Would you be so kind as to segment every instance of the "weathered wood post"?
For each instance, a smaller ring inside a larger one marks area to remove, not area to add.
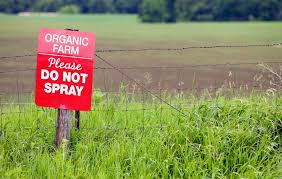
[[[77,130],[81,129],[80,128],[80,111],[75,111],[75,125]]]
[[[58,108],[57,115],[56,128],[55,145],[57,149],[61,144],[64,139],[68,141],[70,140],[71,121],[72,116],[72,112],[71,110],[59,109]]]
[[[70,141],[71,122],[72,116],[72,112],[71,110],[59,109],[58,108],[57,115],[56,128],[55,145],[57,149],[61,144],[64,139],[68,141]],[[77,127],[77,112],[78,114],[81,112],[77,111],[75,113],[76,125]],[[68,28],[64,30],[76,31],[80,31],[79,30],[75,29],[70,29]]]

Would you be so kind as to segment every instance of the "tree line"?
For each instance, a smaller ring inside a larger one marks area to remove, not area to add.
[[[9,13],[16,13],[25,11],[44,12],[57,12],[61,9],[67,6],[74,6],[78,7],[81,13],[139,13],[139,7],[143,0],[0,0],[0,12]]]
[[[139,15],[142,21],[149,22],[164,22],[187,21],[235,21],[258,20],[282,20],[282,0],[144,0],[140,7]]]
[[[282,20],[282,0],[23,0],[0,0],[0,12],[9,13],[16,13],[24,11],[45,12],[60,12],[58,11],[69,13],[129,13],[138,14],[140,18],[143,22],[165,22],[188,21],[221,21],[244,20]]]

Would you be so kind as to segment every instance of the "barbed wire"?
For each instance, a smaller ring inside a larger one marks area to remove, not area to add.
[[[181,111],[179,109],[172,105],[168,102],[167,101],[162,99],[163,98],[159,96],[154,94],[141,83],[136,80],[120,69],[109,62],[104,58],[100,56],[96,53],[95,56],[106,64],[113,68],[121,74],[123,75],[131,81],[135,83],[136,85],[140,87],[148,93],[154,97],[161,101],[165,104],[169,106],[171,108],[177,111],[183,115],[184,117],[188,117],[188,115]]]
[[[189,68],[206,67],[228,66],[232,66],[249,65],[269,64],[282,64],[282,60],[280,61],[271,61],[255,62],[251,62],[233,63],[226,63],[208,64],[198,64],[192,65],[194,64],[189,65],[175,66],[126,66],[118,66],[116,67],[122,70],[140,70],[159,69],[164,69],[162,70],[169,69],[185,69]],[[0,71],[0,74],[8,73],[23,72],[34,71],[37,69],[33,68],[29,68],[25,69],[20,69],[4,71]],[[94,67],[94,70],[115,70],[114,68],[110,67]]]
[[[145,48],[127,49],[104,49],[96,50],[97,53],[103,53],[122,52],[135,52],[154,51],[182,51],[194,49],[206,49],[225,48],[245,48],[264,47],[278,47],[282,46],[282,43],[271,43],[269,44],[256,44],[238,45],[220,45],[202,46],[194,46],[175,48]],[[21,58],[26,57],[33,57],[37,55],[35,54],[26,54],[24,55],[6,56],[0,56],[0,59]]]
[[[254,81],[249,81],[248,84],[234,84],[237,86],[232,85],[231,87],[227,84],[222,83],[217,86],[212,86],[212,85],[204,87],[185,87],[159,88],[161,87],[155,88],[148,88],[151,92],[158,93],[161,91],[164,92],[168,91],[183,92],[187,91],[188,92],[193,90],[197,91],[202,90],[217,90],[221,89],[230,90],[234,89],[251,90],[266,90],[270,88],[272,86],[262,86],[262,84],[254,84],[253,85]],[[118,90],[120,89],[114,90],[105,90],[96,89],[92,90],[93,93],[98,92],[104,93],[121,94],[133,95],[137,95],[144,94],[139,90],[141,89],[136,89],[135,88],[134,93],[132,89]],[[0,91],[0,95],[17,94],[33,94],[36,92],[32,90],[20,91],[13,91],[9,90],[11,91]]]
[[[129,112],[148,111],[154,111],[167,110],[171,110],[171,108],[169,107],[157,106],[159,107],[141,108],[131,108],[133,109],[127,108],[113,109],[107,108],[106,104],[105,106],[101,106],[105,109],[93,109],[89,111],[92,112],[112,112],[116,113],[121,112]],[[5,112],[0,113],[0,115],[18,114],[21,113],[21,114],[27,112],[48,112],[48,115],[53,109],[53,112],[56,112],[56,109],[50,108],[48,108],[48,110],[39,109],[33,110],[23,110],[19,111],[7,110],[6,108]],[[198,105],[176,107],[180,110],[188,110],[197,109],[203,105],[200,104]],[[232,108],[240,106],[247,106],[256,105],[256,103],[252,103],[248,104],[240,103],[242,104],[234,105],[228,105],[228,107]],[[12,104],[9,104],[15,106],[28,104],[28,105],[32,106],[37,107],[34,103],[16,103]],[[206,107],[209,109],[222,108],[223,106],[219,104],[215,104],[217,105]],[[279,106],[279,104],[275,106],[279,108],[282,106],[281,103]],[[3,103],[0,105],[8,105],[4,103]],[[179,111],[177,111],[175,112],[179,113]],[[97,107],[102,107],[100,106],[99,106]]]
[[[146,126],[128,127],[117,127],[103,126],[99,127],[101,128],[87,127],[81,127],[80,130],[85,131],[95,130],[95,131],[99,130],[104,131],[121,132],[142,130],[154,129],[158,129],[159,130],[171,127],[175,127],[172,125],[146,125]],[[38,127],[34,128],[31,126],[21,126],[20,129],[23,130],[39,130],[39,128]],[[17,131],[14,131],[8,130],[6,127],[5,131],[8,132],[17,132],[18,134],[18,128],[16,129]],[[185,127],[189,128],[189,127],[185,125],[181,127]],[[52,126],[47,126],[50,127],[54,127]]]
[[[29,57],[33,57],[37,55],[33,54],[24,54],[26,55],[22,55],[8,56],[1,56],[0,59],[4,59],[17,58]]]
[[[261,63],[276,64],[282,63],[282,62],[250,62],[238,63],[208,64],[187,65],[183,66],[161,66],[139,67],[119,67],[115,66],[102,57],[96,53],[96,55],[95,56],[106,64],[110,66],[110,68],[108,67],[95,67],[96,71],[97,69],[110,70],[116,70],[131,81],[132,81],[148,93],[154,97],[158,99],[170,107],[179,112],[183,113],[180,111],[169,103],[164,100],[160,97],[156,95],[148,89],[141,83],[140,83],[133,78],[126,74],[123,70],[149,69],[179,69],[195,67],[201,67],[208,66],[212,67],[217,66],[223,66],[246,65],[256,65]],[[281,46],[281,43],[274,43],[272,44],[260,44],[238,45],[224,45],[202,46],[194,46],[178,48],[151,48],[129,49],[115,49],[97,50],[96,52],[100,53],[121,52],[126,52],[149,51],[181,51],[193,49],[202,49],[225,48],[239,48],[262,47],[270,47]],[[36,70],[34,68],[30,68],[28,69],[19,69],[7,71],[1,71],[0,74],[18,72],[32,71]],[[27,57],[36,56],[33,54],[25,54],[27,55],[5,56],[0,57],[0,59],[5,59],[16,58]],[[184,112],[182,115],[187,116]]]
[[[246,85],[226,87],[221,85],[212,87],[199,87],[187,88],[181,87],[170,89],[165,88],[153,89],[148,88],[142,83],[137,81],[122,70],[138,70],[161,69],[179,69],[203,67],[231,66],[246,65],[257,65],[262,63],[269,64],[282,64],[282,61],[254,62],[230,63],[202,64],[196,64],[177,66],[127,66],[121,67],[115,66],[107,61],[107,60],[96,53],[96,57],[111,67],[95,67],[94,70],[116,70],[131,81],[138,85],[142,90],[142,96],[144,92],[159,100],[161,104],[155,107],[146,106],[147,102],[143,101],[139,103],[143,106],[130,107],[131,102],[125,101],[127,102],[118,109],[119,105],[115,105],[115,108],[109,108],[108,102],[93,109],[89,112],[106,112],[108,118],[108,113],[131,112],[133,113],[138,112],[143,112],[143,119],[144,117],[144,112],[157,112],[163,113],[163,110],[169,110],[174,109],[170,112],[174,115],[176,113],[183,116],[188,117],[187,110],[197,109],[198,105],[191,106],[187,105],[184,106],[166,101],[166,97],[160,91],[169,90],[176,90],[179,94],[180,91],[201,90],[215,90],[224,89],[231,90],[235,89],[252,90],[267,90],[258,85],[249,85],[247,88]],[[35,117],[39,120],[38,113],[44,112],[46,116],[50,114],[47,109],[37,107],[34,103],[24,102],[20,102],[19,96],[23,93],[34,93],[34,91],[24,92],[19,91],[17,86],[17,97],[16,102],[2,102],[1,97],[0,99],[1,113],[0,111],[1,119],[1,129],[2,127],[2,116],[17,114],[15,118],[10,118],[16,120],[18,117],[19,127],[21,123],[22,115],[27,112],[32,112],[37,113]],[[160,51],[183,51],[197,49],[233,48],[243,48],[266,47],[281,47],[282,43],[274,43],[272,44],[261,44],[239,45],[225,45],[203,46],[195,46],[176,48],[150,48],[128,49],[105,49],[95,51],[98,53],[131,52]],[[120,130],[124,131],[129,130],[134,130],[152,128],[160,128],[171,127],[168,125],[164,125],[160,118],[160,124],[154,125],[146,125],[143,120],[143,126],[131,128],[121,127],[114,128],[106,126],[106,127],[100,129],[107,130],[111,130],[116,131]],[[35,57],[35,54],[24,54],[26,55],[6,56],[0,57],[0,61],[28,57]],[[17,69],[5,71],[1,71],[0,74],[8,73],[21,72],[35,71],[35,68],[27,68],[25,69]],[[103,93],[107,93],[119,94],[124,92],[129,93],[127,91],[92,90],[95,91],[99,91]],[[90,128],[86,123],[84,128],[80,128],[83,130],[97,130],[97,128]],[[8,93],[11,94],[11,91],[6,92],[1,91],[0,94],[4,96]],[[210,109],[218,108],[221,106],[210,106]],[[160,92],[160,96],[159,96],[152,91]],[[28,105],[33,106],[27,109],[24,107]],[[279,108],[282,106],[278,103],[277,107]],[[51,110],[53,111],[52,115],[55,115],[55,110]],[[162,107],[166,105],[168,107]]]
[[[203,46],[195,46],[176,48],[148,48],[130,49],[112,49],[98,50],[96,51],[102,53],[119,52],[136,52],[153,51],[182,51],[194,49],[206,49],[223,48],[243,48],[260,47],[272,47],[281,46],[282,44],[282,43],[274,43],[270,44],[257,44],[239,45],[221,45]]]
[[[280,61],[269,61],[255,62],[251,62],[233,63],[224,63],[206,64],[193,64],[189,65],[175,66],[131,66],[127,67],[121,66],[123,67],[118,67],[119,69],[130,70],[135,70],[142,69],[140,70],[147,69],[183,69],[188,68],[203,67],[207,67],[224,66],[230,66],[247,65],[251,65],[268,64],[282,64],[282,60]],[[114,68],[112,68],[102,67],[98,67],[94,69],[102,69],[109,70]]]

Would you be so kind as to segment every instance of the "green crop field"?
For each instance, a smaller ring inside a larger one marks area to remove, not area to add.
[[[47,16],[32,16],[24,17],[20,16],[0,15],[0,46],[1,44],[0,54],[4,55],[21,54],[26,53],[28,54],[36,52],[37,36],[38,32],[41,27],[57,28],[74,28],[83,31],[87,31],[94,32],[97,37],[97,49],[116,49],[153,47],[164,48],[173,48],[191,46],[229,44],[258,44],[281,43],[282,35],[282,22],[254,22],[190,23],[164,24],[141,24],[136,16],[132,15],[69,15]],[[202,51],[200,50],[189,51],[180,53],[131,53],[110,55],[111,59],[121,65],[136,64],[146,65],[147,63],[154,64],[197,64],[233,62],[243,62],[247,61],[251,62],[277,60],[281,61],[282,53],[281,48],[276,47],[270,48],[232,49],[219,49]]]
[[[0,67],[0,71],[12,71],[16,69],[31,69],[35,68],[35,58],[38,32],[41,27],[58,28],[74,28],[84,31],[94,32],[97,38],[96,47],[97,50],[106,49],[124,49],[147,48],[177,48],[195,46],[228,45],[265,44],[281,43],[282,37],[282,22],[227,22],[215,23],[211,22],[199,23],[151,24],[143,24],[138,20],[137,16],[131,15],[35,15],[28,16],[6,15],[0,15],[0,16],[0,52],[1,56],[26,55],[35,55],[31,57],[18,58],[2,61]],[[116,66],[136,66],[140,67],[161,66],[181,66],[195,64],[247,63],[268,62],[282,62],[282,54],[281,45],[270,47],[232,48],[200,49],[192,49],[184,51],[162,51],[130,52],[98,53]],[[195,74],[200,87],[208,87],[210,82],[214,84],[215,79],[221,84],[228,76],[229,71],[234,71],[237,75],[237,82],[243,84],[253,80],[254,74],[257,73],[258,68],[254,65],[252,66],[237,66],[233,68],[226,67],[218,68],[205,67],[183,71],[182,80],[185,84],[185,87],[190,88]],[[167,82],[169,87],[174,86],[177,70],[172,70],[164,72],[153,69],[148,69],[141,71],[125,71],[139,80],[143,80],[144,74],[149,73],[153,81],[157,84],[160,78]],[[15,74],[3,74],[3,78],[0,79],[0,90],[16,89],[15,83]],[[31,90],[34,86],[34,74],[32,71],[20,74],[23,85],[23,90]],[[102,88],[104,83],[101,71],[97,70],[95,81],[96,87]],[[113,83],[120,81],[122,77],[112,71],[108,71],[108,78],[113,80]],[[95,66],[98,67],[109,67],[96,58]]]
[[[207,66],[190,67],[182,70],[177,69],[149,69],[145,68],[141,70],[123,69],[124,73],[141,82],[154,93],[173,106],[168,105],[147,93],[142,88],[112,69],[104,71],[95,68],[95,75],[92,111],[81,113],[81,130],[72,129],[70,141],[64,141],[62,146],[57,150],[54,145],[56,110],[36,107],[33,103],[34,73],[38,30],[42,27],[57,28],[72,28],[95,33],[97,38],[96,49],[177,48],[195,46],[263,44],[282,43],[282,22],[244,22],[153,24],[141,24],[135,15],[41,15],[21,16],[0,14],[0,56],[31,55],[26,57],[4,58],[0,59],[0,178],[209,178],[282,178],[282,109],[281,86],[281,65],[276,64],[259,68],[255,65]],[[192,49],[184,51],[161,51],[98,53],[104,58],[116,66],[126,67],[179,66],[202,64],[241,63],[268,62],[273,61],[282,63],[281,45],[266,47],[198,49]],[[108,67],[96,57],[95,67]],[[192,89],[187,91],[165,89],[174,87]],[[109,87],[113,81],[119,90]]]

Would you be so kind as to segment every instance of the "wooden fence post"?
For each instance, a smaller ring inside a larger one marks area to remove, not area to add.
[[[75,111],[75,123],[76,129],[78,129],[79,131],[80,127],[80,111]]]
[[[59,148],[64,139],[68,141],[70,140],[71,122],[72,116],[72,110],[58,109],[57,114],[56,129],[55,144],[56,148]],[[76,124],[76,126],[79,130],[80,111],[76,111],[75,114]],[[79,31],[76,29],[64,29],[66,30],[75,31]]]
[[[70,140],[71,121],[72,112],[71,110],[58,109],[57,115],[56,130],[55,144],[56,148],[60,148],[59,147],[64,139],[68,141]]]

